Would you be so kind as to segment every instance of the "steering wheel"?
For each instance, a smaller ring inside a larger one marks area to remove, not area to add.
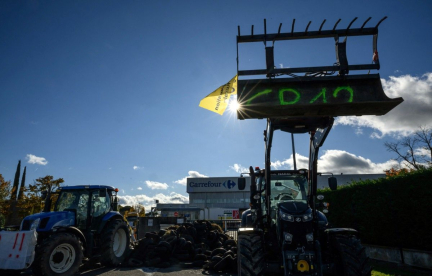
[[[290,197],[283,200],[293,200],[294,198],[293,199],[292,194],[286,193],[282,193],[280,194],[276,197],[275,198],[275,199],[280,200],[282,200],[283,197]]]

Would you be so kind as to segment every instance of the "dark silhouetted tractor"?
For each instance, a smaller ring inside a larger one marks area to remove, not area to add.
[[[318,152],[330,131],[336,116],[384,115],[404,100],[402,98],[390,99],[384,93],[378,74],[368,74],[348,75],[349,71],[379,69],[377,45],[378,26],[384,18],[373,28],[364,27],[370,18],[359,28],[351,28],[355,18],[346,29],[337,29],[338,21],[331,30],[322,30],[325,20],[317,31],[308,31],[309,24],[304,32],[294,32],[294,20],[290,33],[281,33],[281,24],[277,33],[267,34],[264,20],[264,34],[253,34],[253,25],[251,35],[240,35],[240,26],[236,43],[264,42],[266,55],[266,68],[257,70],[237,70],[239,76],[264,75],[268,78],[255,79],[247,78],[238,80],[238,102],[240,107],[237,114],[239,119],[267,119],[267,127],[264,132],[265,150],[265,168],[261,170],[250,167],[249,173],[251,177],[250,198],[251,208],[242,214],[242,225],[238,232],[238,275],[358,275],[371,275],[371,268],[357,231],[350,228],[331,228],[323,211],[323,196],[317,194],[317,166]],[[275,68],[274,55],[274,41],[318,38],[334,38],[336,50],[336,63],[331,66],[294,68]],[[274,131],[278,130],[291,134],[292,140],[295,134],[309,133],[310,140],[309,161],[309,169],[296,169],[294,139],[293,144],[294,170],[271,170],[271,151]],[[372,64],[349,65],[346,55],[347,38],[353,36],[369,36],[373,36],[373,60]],[[332,191],[337,188],[336,178],[329,176],[328,183]],[[245,189],[245,181],[239,181],[239,190]],[[273,46],[267,46],[267,42],[273,42]],[[338,39],[345,36],[343,42]]]

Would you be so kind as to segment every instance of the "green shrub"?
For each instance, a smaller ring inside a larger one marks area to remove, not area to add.
[[[432,233],[430,229],[432,204],[432,169],[425,169],[412,172],[402,173],[396,176],[389,177],[376,180],[355,181],[345,186],[341,186],[335,192],[328,189],[321,190],[317,193],[325,195],[325,201],[330,203],[329,212],[327,216],[332,227],[347,227],[357,229],[360,233],[363,243],[369,244],[425,250],[432,250]]]
[[[5,218],[1,213],[0,215],[0,228],[4,227],[5,223]]]

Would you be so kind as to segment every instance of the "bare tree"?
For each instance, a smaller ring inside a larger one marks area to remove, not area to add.
[[[415,136],[421,145],[421,150],[420,154],[431,167],[432,163],[432,129],[430,128],[420,127],[420,130],[415,133]]]
[[[419,169],[432,166],[432,129],[430,128],[420,127],[420,129],[410,136],[405,137],[401,140],[396,142],[386,142],[385,146],[389,152],[393,152],[397,154],[397,158],[394,159],[400,162],[404,162],[409,168],[418,170]]]

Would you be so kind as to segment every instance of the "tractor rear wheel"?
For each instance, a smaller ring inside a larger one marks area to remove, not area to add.
[[[44,275],[49,276],[60,275],[69,276],[74,275],[77,273],[82,262],[83,256],[82,246],[79,238],[72,234],[63,232],[61,233],[54,234],[44,240],[41,244],[37,246],[36,251],[35,260],[32,267],[33,273],[36,275]]]
[[[333,251],[336,255],[335,258],[334,275],[354,276],[370,276],[372,269],[370,265],[369,259],[366,254],[365,249],[361,244],[359,239],[354,236],[345,236],[339,235],[332,238],[332,243]]]
[[[101,261],[103,265],[113,266],[117,266],[121,264],[125,259],[128,252],[129,246],[129,231],[126,223],[120,220],[115,220],[110,222],[102,233],[101,235],[102,243],[101,247],[102,251]]]
[[[238,236],[237,246],[238,254],[237,252],[238,276],[257,276],[264,275],[266,266],[262,240],[260,235],[254,234],[243,235]]]

